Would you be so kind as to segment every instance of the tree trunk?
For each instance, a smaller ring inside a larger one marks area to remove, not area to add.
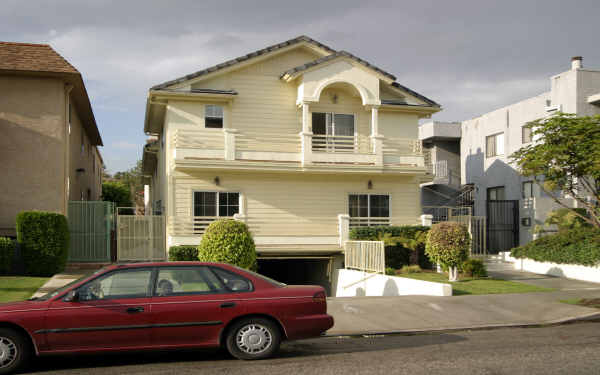
[[[449,267],[449,271],[448,269],[449,275],[449,281],[452,282],[457,281],[458,275],[458,270],[456,266],[452,266],[454,267]]]

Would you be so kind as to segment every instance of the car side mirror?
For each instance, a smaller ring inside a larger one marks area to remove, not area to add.
[[[65,302],[79,302],[79,292],[76,290],[72,290],[68,292],[64,299]]]

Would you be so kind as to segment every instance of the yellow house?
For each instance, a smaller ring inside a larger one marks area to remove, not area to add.
[[[336,51],[306,36],[301,36],[153,87],[148,94],[144,131],[154,139],[144,147],[144,170],[149,187],[147,212],[166,216],[166,245],[198,245],[206,225],[219,218],[233,218],[247,222],[256,242],[260,271],[285,281],[316,281],[342,264],[343,244],[353,226],[417,224],[420,214],[420,183],[426,177],[427,165],[418,136],[418,121],[442,109],[437,103],[397,83],[393,75],[345,51]]]

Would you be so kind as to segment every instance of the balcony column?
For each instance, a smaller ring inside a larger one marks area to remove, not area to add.
[[[224,139],[224,160],[235,160],[236,142],[236,136],[237,130],[233,129],[225,128],[223,129]]]
[[[300,133],[302,149],[302,165],[308,164],[312,163],[312,137],[313,135],[311,125],[311,121],[308,103],[302,102],[302,132]]]
[[[383,136],[379,135],[378,128],[378,106],[372,106],[371,109],[371,136],[370,134],[372,148],[372,152],[375,156],[375,165],[382,166],[383,164]]]

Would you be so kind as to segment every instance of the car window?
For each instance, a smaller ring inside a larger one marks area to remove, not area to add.
[[[227,291],[222,281],[205,266],[198,267],[164,267],[159,268],[158,276],[156,282],[154,296],[169,296],[173,295],[221,293]]]
[[[87,283],[78,289],[80,301],[87,301],[126,298],[137,298],[149,296],[150,283],[152,274],[152,270],[148,269],[143,269],[139,270],[125,270],[112,272],[104,276],[102,276]]]
[[[212,271],[220,278],[230,292],[247,292],[253,290],[253,286],[251,282],[247,279],[233,272],[228,271],[218,267],[211,267]]]

